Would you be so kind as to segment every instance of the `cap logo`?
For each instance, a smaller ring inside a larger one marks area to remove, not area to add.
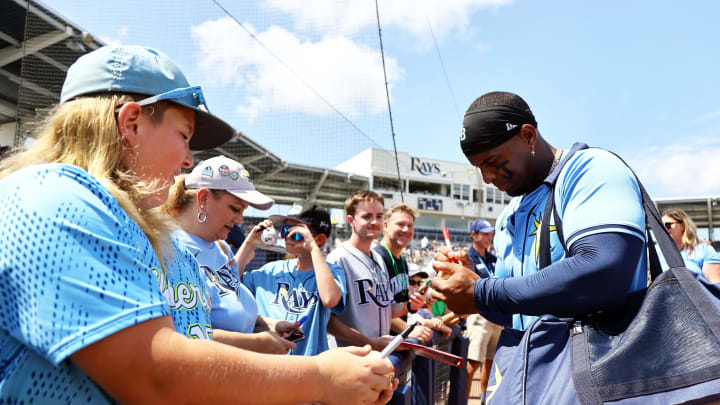
[[[238,172],[234,171],[233,171],[231,172],[230,173],[230,177],[232,180],[236,180],[240,177],[239,176]]]
[[[251,183],[253,183],[253,181],[251,177],[250,178],[250,174],[247,170],[243,170],[240,172],[240,176],[246,180]]]
[[[228,176],[230,173],[230,171],[227,165],[221,165],[220,167],[219,165],[218,171],[221,176]]]
[[[202,174],[202,176],[212,177],[213,175],[213,170],[211,166],[207,166],[203,169]]]
[[[506,123],[506,129],[507,131],[511,131],[513,129],[517,127],[517,125],[516,124]]]
[[[463,127],[461,132],[460,141],[464,141],[466,138],[466,129]]]

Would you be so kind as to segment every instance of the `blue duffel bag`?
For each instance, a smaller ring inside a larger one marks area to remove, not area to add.
[[[621,313],[600,313],[578,319],[562,319],[549,315],[541,316],[523,332],[509,329],[504,330],[499,340],[487,393],[487,404],[619,404],[703,404],[720,403],[720,284],[713,285],[701,275],[686,269],[678,249],[661,223],[661,217],[638,179],[645,208],[652,283],[647,289],[635,294]],[[549,221],[542,221],[540,236],[540,268],[549,265]],[[552,218],[560,233],[562,224],[554,208],[552,194],[542,218]],[[656,250],[658,246],[670,268],[666,272],[661,271]],[[652,235],[658,240],[653,249]]]

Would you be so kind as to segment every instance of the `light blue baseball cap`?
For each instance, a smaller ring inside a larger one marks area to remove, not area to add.
[[[219,146],[233,138],[235,131],[231,126],[219,118],[209,113],[202,90],[199,86],[191,86],[186,77],[172,60],[160,51],[148,47],[129,45],[106,46],[84,55],[74,62],[68,70],[59,101],[63,103],[80,96],[112,92],[133,93],[150,96],[137,102],[143,106],[162,100],[166,100],[191,109],[195,112],[195,130],[190,142],[190,150],[204,150]]]

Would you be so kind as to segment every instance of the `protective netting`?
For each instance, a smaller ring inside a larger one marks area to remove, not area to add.
[[[382,24],[384,2],[369,1],[294,1],[274,0],[239,2],[208,0],[189,2],[147,2],[133,0],[92,4],[95,20],[76,23],[64,15],[66,10],[52,10],[42,3],[8,0],[8,11],[19,15],[11,20],[22,26],[16,39],[22,57],[1,69],[15,72],[7,94],[17,94],[17,127],[14,145],[22,146],[44,110],[57,101],[67,67],[79,56],[107,43],[141,44],[161,50],[177,63],[193,85],[202,85],[210,110],[238,129],[238,137],[221,147],[195,154],[195,163],[222,154],[242,163],[250,173],[258,190],[275,198],[277,205],[265,213],[250,208],[246,213],[248,226],[269,214],[286,213],[293,202],[308,207],[314,204],[330,209],[334,220],[343,223],[343,200],[355,190],[371,188],[385,196],[387,206],[404,201],[426,213],[417,221],[416,245],[426,236],[430,242],[442,242],[440,228],[447,225],[454,245],[468,245],[468,220],[479,215],[495,215],[491,205],[506,205],[508,196],[482,183],[476,171],[468,167],[442,169],[442,180],[399,179],[397,172],[410,173],[413,164],[423,164],[403,151],[412,150],[412,134],[398,134],[399,159],[394,155],[386,76],[392,105],[392,87],[405,73],[391,53],[385,55],[383,68],[378,21]],[[118,28],[102,31],[103,23],[117,28],[118,16],[129,16]],[[93,30],[116,33],[111,37],[93,37]],[[487,213],[479,213],[482,205],[490,207]],[[340,229],[341,236],[347,236],[348,228]],[[444,212],[454,214],[440,221]]]
[[[336,206],[348,190],[367,187],[367,180],[325,175],[325,169],[334,167],[368,148],[392,149],[392,144],[374,1],[349,9],[344,2],[328,2],[323,16],[297,2],[272,1],[258,2],[217,2],[208,0],[170,5],[166,2],[110,2],[93,5],[99,19],[125,14],[132,8],[146,9],[142,19],[127,22],[126,30],[142,31],[146,40],[143,44],[162,50],[180,65],[192,84],[202,84],[211,111],[231,123],[241,134],[238,139],[218,149],[199,154],[196,161],[218,154],[224,154],[244,163],[262,190],[280,198],[281,203],[304,201]],[[21,85],[18,92],[19,117],[18,145],[34,121],[36,109],[57,101],[67,66],[85,50],[89,51],[96,43],[64,22],[30,11],[25,18],[24,39],[53,38],[56,43],[33,50],[25,40],[21,71],[17,76]],[[394,60],[387,60],[388,77],[391,82],[398,72]],[[46,10],[42,5],[30,2],[25,7]]]

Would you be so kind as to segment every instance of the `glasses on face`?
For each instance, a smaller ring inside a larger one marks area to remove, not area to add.
[[[670,230],[674,224],[679,223],[677,222],[664,222],[664,225],[667,230]]]
[[[141,106],[152,104],[164,100],[170,100],[187,106],[196,108],[209,113],[204,95],[200,86],[191,86],[193,87],[179,88],[140,100],[135,102]],[[122,106],[120,106],[116,110],[117,113]]]
[[[290,231],[293,227],[297,226],[297,224],[292,225],[288,224],[283,224],[282,228],[281,229],[281,236],[286,239]],[[290,240],[296,241],[300,241],[303,240],[303,236],[299,233],[295,233],[291,235]],[[310,230],[311,234],[316,234],[316,231]]]
[[[408,281],[408,282],[410,286],[418,286],[418,287],[422,285],[422,281],[420,280],[412,280],[412,279]]]

